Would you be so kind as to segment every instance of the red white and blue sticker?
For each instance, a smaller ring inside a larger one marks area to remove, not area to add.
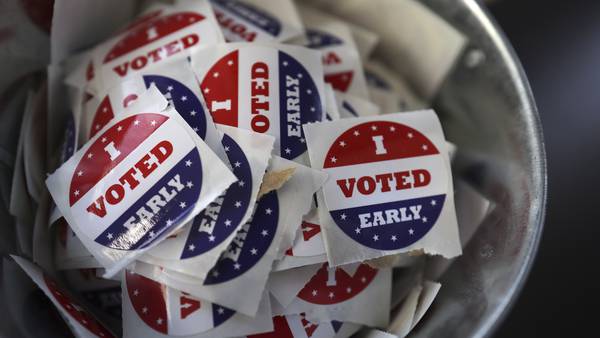
[[[324,105],[323,74],[319,59],[320,54],[302,47],[281,45],[264,45],[234,43],[219,45],[214,48],[200,49],[192,55],[192,65],[201,82],[202,92],[215,123],[237,127],[271,135],[276,138],[275,149],[277,154],[287,159],[296,159],[306,152],[306,141],[302,131],[302,124],[320,121],[324,118]]]
[[[215,19],[210,5],[207,0],[200,0],[195,2],[181,1],[171,6],[166,5],[144,14],[124,31],[96,48],[94,52],[94,68],[96,72],[94,80],[90,85],[95,93],[101,91],[103,87],[115,85],[120,81],[134,73],[138,72],[169,60],[186,58],[189,52],[198,46],[218,43],[224,41],[221,31]]]
[[[274,313],[286,315],[305,312],[310,320],[315,318],[322,322],[331,320],[340,321],[347,321],[374,326],[387,325],[389,313],[389,297],[391,290],[391,269],[375,269],[365,264],[357,263],[334,268],[324,263],[302,288],[290,305],[283,308],[274,308]]]
[[[333,338],[341,329],[344,323],[337,321],[319,323],[307,320],[305,314],[300,314],[283,316],[277,316],[273,317],[273,331],[254,335],[250,335],[245,338]]]
[[[282,42],[298,36],[302,34],[303,28],[295,9],[293,1],[289,0],[282,0],[275,2],[269,3],[268,6],[260,7],[258,5],[265,5],[268,3],[252,3],[241,0],[210,0],[215,16],[221,28],[227,42]]]
[[[230,246],[232,241],[240,242],[240,238],[250,234],[244,226],[250,218],[254,209],[259,188],[270,158],[274,140],[271,136],[251,132],[243,129],[221,126],[224,135],[222,142],[233,172],[237,179],[224,193],[212,202],[181,232],[175,236],[167,239],[140,259],[149,263],[205,279],[209,271],[217,262],[223,252]],[[277,222],[277,204],[271,207],[275,214],[267,214],[266,225]],[[232,268],[231,272],[241,273],[240,263],[236,261],[237,269]],[[274,235],[276,225],[269,230]],[[221,279],[226,276],[224,271],[221,275]],[[265,240],[264,235],[261,239]]]
[[[152,101],[165,108],[167,100],[153,87],[136,104],[132,104],[127,112],[107,125],[67,162],[48,178],[47,185],[62,213],[84,244],[106,269],[116,273],[114,263],[119,262],[121,268],[126,261],[125,256],[130,260],[168,233],[183,225],[230,185],[236,179],[227,168],[190,128],[172,108],[162,111],[140,113],[140,108]],[[209,162],[211,170],[206,170]]]
[[[152,280],[144,276],[127,271],[124,275],[122,284],[123,302],[124,337],[163,337],[180,336],[200,338],[205,337],[231,336],[256,332],[269,326],[269,309],[263,305],[260,313],[254,318],[243,316],[228,308],[200,299],[189,294]]]
[[[44,273],[38,266],[23,258],[16,256],[12,256],[15,261],[26,273],[53,303],[63,316],[67,319],[74,334],[78,337],[100,337],[105,338],[116,337],[104,326],[98,321],[80,304],[70,296],[51,278]]]
[[[348,26],[341,21],[326,17],[312,9],[302,8],[301,13],[306,25],[306,47],[321,51],[325,82],[331,84],[335,90],[368,99],[368,91],[366,82],[362,67],[362,62],[357,48],[352,36],[352,32]]]
[[[443,211],[449,209],[453,211],[453,199],[446,208],[451,191],[451,180],[448,158],[438,121],[433,112],[420,112],[407,115],[397,114],[385,119],[375,117],[336,121],[335,128],[325,123],[305,127],[309,140],[311,163],[319,163],[330,176],[323,188],[322,194],[325,206],[320,214],[325,230],[326,246],[330,263],[336,265],[354,262],[379,256],[384,252],[407,249],[422,239],[438,224]],[[357,252],[340,257],[335,251],[336,232],[351,243],[356,243],[376,253]],[[324,140],[318,133],[333,133]]]

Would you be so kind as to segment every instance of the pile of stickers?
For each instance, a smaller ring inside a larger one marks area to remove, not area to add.
[[[59,161],[44,181],[51,196],[49,226],[53,228],[55,273],[51,274],[21,257],[13,257],[54,303],[77,337],[108,337],[121,332],[124,337],[283,337],[350,337],[363,326],[388,328],[391,310],[401,305],[402,323],[395,322],[398,337],[409,332],[425,313],[441,285],[423,279],[422,257],[435,255],[451,258],[461,254],[451,166],[452,146],[446,142],[439,119],[433,110],[414,110],[428,106],[384,66],[368,59],[379,38],[374,33],[291,1],[197,0],[150,4],[132,22],[109,39],[69,59],[65,83],[69,86],[70,118],[66,126]],[[62,276],[71,291],[66,291],[49,275]],[[400,267],[404,273],[392,280],[392,270]]]

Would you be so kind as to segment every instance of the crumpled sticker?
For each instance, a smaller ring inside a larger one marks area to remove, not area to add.
[[[299,7],[301,16],[306,26],[307,47],[321,51],[325,80],[325,82],[330,83],[336,90],[364,98],[369,100],[369,95],[363,70],[361,58],[353,38],[352,32],[348,26],[344,22],[307,7]]]
[[[336,102],[341,118],[347,118],[379,115],[381,111],[379,107],[375,104],[371,102],[360,97],[348,94],[343,93],[339,91],[335,93]]]
[[[162,63],[157,66],[142,70],[107,90],[107,92],[100,95],[98,100],[93,100],[94,104],[86,111],[84,124],[89,138],[93,136],[115,116],[119,116],[127,106],[131,104],[142,94],[153,85],[164,95],[170,106],[174,108],[196,133],[223,161],[227,163],[227,157],[221,143],[221,136],[217,131],[205,103],[197,81],[187,60],[181,59]]]
[[[256,1],[250,0],[210,0],[216,18],[221,28],[227,42],[282,42],[296,37],[304,33],[304,28],[296,9],[293,1],[289,0],[284,0],[265,2],[260,0]]]
[[[306,283],[320,268],[323,264],[314,264],[306,266],[290,269],[283,271],[275,271],[271,272],[267,285],[267,288],[280,305],[286,307],[294,300],[296,296],[304,287]]]
[[[93,51],[93,68],[94,76],[87,89],[94,94],[102,91],[105,86],[119,82],[137,72],[167,61],[177,59],[185,59],[191,51],[203,45],[209,45],[225,41],[211,7],[207,0],[196,1],[178,1],[173,5],[153,6],[143,13],[123,31],[96,47]]]
[[[173,237],[168,238],[144,255],[137,259],[155,265],[203,279],[235,238],[238,231],[250,218],[254,209],[260,184],[270,159],[274,138],[268,135],[254,133],[246,130],[224,126],[219,126],[224,133],[223,143],[237,181],[197,216],[184,230]]]
[[[115,337],[112,333],[92,316],[77,302],[62,289],[52,278],[48,276],[36,265],[21,257],[12,255],[12,257],[15,261],[26,273],[52,302],[67,321],[71,329],[76,337],[86,338],[91,337]]]
[[[313,209],[310,213],[305,216],[300,226],[297,230],[295,238],[292,247],[285,251],[285,255],[274,264],[273,271],[280,271],[308,265],[322,263],[327,261],[327,257],[324,245],[317,209]]]
[[[322,68],[319,53],[303,47],[287,45],[247,43],[228,43],[200,49],[191,55],[192,66],[200,81],[205,100],[215,123],[251,130],[260,133],[266,133],[275,137],[275,154],[290,160],[298,159],[306,153],[306,143],[301,126],[306,123],[320,121],[324,118],[325,100]]]
[[[167,101],[155,87],[151,87],[119,117],[112,120],[54,173],[47,178],[46,184],[62,214],[84,245],[106,270],[106,277],[112,276],[167,235],[181,227],[194,217],[237,179],[172,107],[167,108]]]
[[[335,268],[331,267],[325,262],[313,277],[309,279],[302,289],[288,306],[284,307],[277,303],[273,303],[273,314],[284,315],[306,313],[307,319],[321,322],[328,321],[344,321],[378,327],[383,327],[387,325],[389,318],[391,286],[392,279],[391,274],[391,269],[374,269],[365,264],[355,263]]]
[[[257,313],[255,317],[245,316],[225,307],[203,300],[176,289],[169,287],[137,274],[127,271],[123,275],[122,281],[123,317],[123,332],[125,338],[145,338],[182,336],[194,338],[228,337],[262,332],[272,329],[271,314],[268,297],[263,296]]]
[[[308,142],[311,162],[315,168],[323,168],[330,176],[318,195],[320,219],[329,263],[334,266],[400,253],[422,249],[427,254],[437,254],[447,257],[454,257],[461,253],[455,209],[450,165],[441,125],[434,111],[422,111],[341,120],[308,125],[304,127]]]
[[[429,108],[429,103],[419,97],[402,78],[399,77],[396,72],[388,68],[384,65],[375,61],[369,61],[365,66],[365,75],[371,99],[380,107],[382,113],[386,114],[412,110]]]
[[[311,208],[313,194],[320,188],[326,176],[321,172],[278,157],[272,157],[269,170],[279,170],[295,166],[295,175],[278,190],[270,192],[258,200],[252,219],[239,230],[231,244],[223,253],[221,258],[204,280],[196,277],[138,262],[135,266],[135,272],[203,299],[220,304],[250,316],[254,315],[274,260],[281,255],[292,244],[294,233],[303,217]]]
[[[338,338],[349,337],[353,328],[358,326],[353,324],[334,321],[321,323],[308,321],[303,313],[298,315],[276,316],[273,317],[273,331],[247,336],[244,338]]]

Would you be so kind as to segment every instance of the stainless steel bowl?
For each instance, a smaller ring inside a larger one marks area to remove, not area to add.
[[[413,332],[413,337],[488,337],[506,315],[521,289],[534,259],[543,225],[546,195],[546,162],[540,122],[527,79],[512,48],[489,14],[474,0],[422,0],[426,4],[470,39],[466,50],[434,99],[434,107],[441,116],[447,138],[459,146],[460,151],[456,160],[455,174],[467,179],[494,201],[497,207],[485,221],[462,255],[442,277],[443,288],[423,322]],[[43,318],[47,312],[28,311],[27,316],[38,329],[44,327],[44,336],[59,336],[60,332],[50,332],[52,318]],[[376,56],[393,68],[398,61],[392,57],[400,47],[387,40],[376,52]],[[364,6],[379,6],[380,11],[397,12],[397,2],[388,0],[368,0]],[[16,110],[5,110],[1,121],[12,121],[13,126],[3,125],[2,130],[18,130],[18,120],[5,115],[20,113]],[[3,133],[2,146],[10,153],[14,153],[15,133]],[[18,336],[7,320],[0,328],[0,336]],[[6,75],[15,64],[3,61],[0,70]],[[6,301],[2,313],[11,307],[20,309],[24,306]],[[14,293],[5,282],[0,284],[5,295]],[[395,22],[388,22],[387,29],[394,29]],[[9,95],[0,89],[0,97]],[[343,6],[345,2],[339,1],[336,5]],[[10,166],[7,159],[3,165]]]

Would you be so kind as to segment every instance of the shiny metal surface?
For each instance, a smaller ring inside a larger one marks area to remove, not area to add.
[[[422,2],[447,20],[469,38],[467,49],[434,100],[434,107],[441,117],[447,138],[457,144],[460,150],[456,162],[455,175],[466,178],[497,204],[497,208],[486,220],[460,258],[442,278],[442,289],[432,308],[413,333],[411,337],[485,337],[490,335],[506,314],[520,290],[534,259],[543,225],[546,196],[546,161],[540,122],[527,79],[509,43],[485,10],[474,0],[423,0]],[[389,57],[396,46],[389,44],[378,47],[376,57],[392,67],[399,61]],[[394,1],[369,0],[364,5],[380,5],[382,11],[394,11]],[[0,326],[0,335],[15,336],[6,323]],[[0,69],[4,75],[11,65],[6,63]],[[2,121],[10,120],[8,115],[2,115]],[[389,29],[394,29],[394,22],[389,22]],[[44,320],[30,318],[36,323]]]

